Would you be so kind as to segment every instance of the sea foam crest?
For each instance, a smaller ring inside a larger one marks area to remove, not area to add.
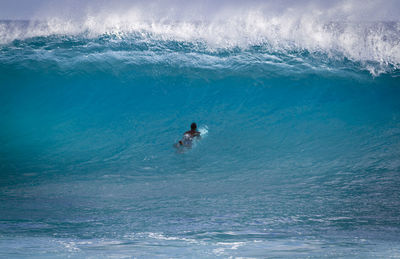
[[[211,51],[223,49],[232,49],[236,48],[245,49],[256,46],[262,46],[272,52],[306,51],[312,53],[318,52],[333,57],[345,58],[357,62],[372,62],[379,66],[390,67],[396,69],[400,68],[400,21],[394,21],[358,20],[354,19],[354,1],[349,2],[353,4],[342,4],[323,9],[308,5],[307,8],[287,8],[276,12],[268,11],[268,7],[259,5],[247,7],[239,11],[233,8],[222,8],[208,16],[178,16],[169,12],[162,15],[158,12],[149,12],[142,6],[137,6],[116,11],[87,11],[84,16],[72,19],[59,16],[50,16],[42,20],[36,20],[28,22],[15,22],[9,21],[0,23],[0,43],[5,44],[9,43],[16,39],[23,39],[53,35],[82,36],[86,38],[94,38],[104,35],[112,35],[114,40],[129,40],[131,35],[139,35],[143,41],[161,40],[196,43],[201,42]]]

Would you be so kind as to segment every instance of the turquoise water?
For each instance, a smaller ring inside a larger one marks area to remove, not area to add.
[[[400,116],[399,23],[365,24],[364,44],[348,47],[339,42],[325,49],[323,43],[295,42],[285,39],[273,41],[269,38],[245,39],[227,38],[227,42],[213,41],[201,34],[175,39],[175,35],[144,28],[118,31],[94,32],[85,27],[80,31],[54,32],[51,23],[2,21],[2,42],[0,46],[0,257],[137,257],[141,258],[192,257],[196,258],[235,257],[324,257],[379,258],[400,257]],[[173,147],[194,120],[207,134],[191,148],[180,152]],[[347,24],[337,24],[325,30],[337,40]],[[371,44],[374,33],[381,33],[379,39]],[[178,31],[180,24],[171,24]]]

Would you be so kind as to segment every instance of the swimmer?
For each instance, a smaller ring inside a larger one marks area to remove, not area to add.
[[[185,132],[183,138],[183,139],[178,142],[181,146],[182,145],[190,146],[192,143],[193,138],[195,137],[199,138],[200,137],[200,133],[201,132],[197,131],[197,127],[196,123],[193,122],[191,125],[191,130]]]

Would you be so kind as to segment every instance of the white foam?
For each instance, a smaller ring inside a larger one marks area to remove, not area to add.
[[[200,129],[198,130],[200,133],[201,137],[206,137],[208,134],[208,127],[209,126],[205,125],[198,128]]]
[[[79,16],[64,15],[54,10],[45,14],[39,13],[36,18],[42,22],[32,22],[26,27],[20,27],[15,24],[0,24],[0,43],[6,43],[16,39],[23,39],[36,36],[61,35],[83,35],[87,37],[97,37],[101,35],[112,35],[115,40],[124,40],[133,34],[138,35],[145,40],[168,40],[197,43],[202,41],[210,51],[218,49],[247,48],[260,45],[267,46],[271,51],[286,52],[296,50],[306,50],[310,52],[322,52],[332,56],[341,56],[356,62],[376,62],[381,66],[365,66],[371,73],[377,75],[388,66],[400,67],[400,23],[398,17],[391,13],[400,13],[399,6],[395,1],[367,1],[353,0],[351,1],[338,1],[328,4],[323,4],[316,1],[302,1],[298,4],[291,3],[281,4],[277,2],[263,3],[254,0],[248,4],[233,3],[215,4],[215,11],[211,3],[191,4],[175,1],[168,1],[161,6],[155,2],[129,4],[120,0],[115,7],[107,6],[94,7],[87,4]],[[398,19],[389,23],[388,18]]]

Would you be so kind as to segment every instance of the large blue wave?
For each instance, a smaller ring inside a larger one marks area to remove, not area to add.
[[[56,255],[97,256],[100,249],[104,256],[212,257],[221,256],[261,257],[267,255],[287,257],[299,255],[345,257],[391,256],[398,247],[400,147],[399,22],[327,22],[307,27],[307,21],[300,19],[284,24],[282,19],[269,20],[257,15],[247,19],[259,19],[254,28],[248,20],[218,21],[138,21],[131,23],[123,19],[98,17],[76,21],[2,21],[0,27],[0,233],[4,238],[0,243],[0,254],[21,257],[25,255]],[[179,153],[173,146],[194,121],[209,133],[192,148]]]

